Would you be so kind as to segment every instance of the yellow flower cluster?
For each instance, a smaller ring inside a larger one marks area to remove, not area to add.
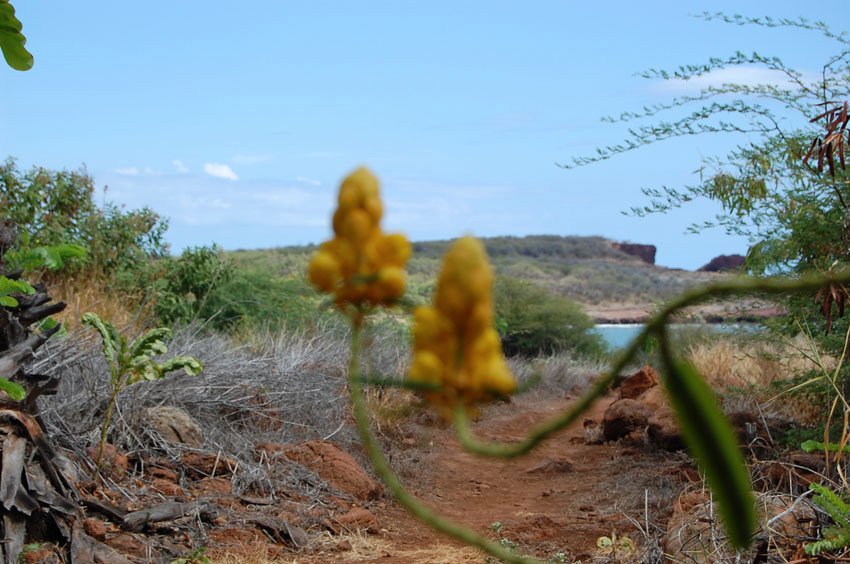
[[[384,234],[380,228],[382,209],[377,178],[366,168],[360,167],[343,180],[338,197],[338,207],[333,216],[334,238],[322,244],[310,262],[308,270],[309,279],[321,291],[334,294],[336,304],[341,308],[348,304],[356,306],[390,304],[401,297],[405,290],[405,276],[404,267],[411,253],[411,244],[402,234]]]
[[[516,388],[516,382],[506,363],[498,334],[493,326],[493,306],[491,293],[493,274],[482,243],[471,237],[464,237],[455,242],[445,255],[439,277],[433,306],[421,306],[414,311],[414,347],[412,363],[407,376],[411,383],[436,385],[438,390],[425,392],[425,397],[434,403],[451,406],[459,403],[467,405],[512,393]]]

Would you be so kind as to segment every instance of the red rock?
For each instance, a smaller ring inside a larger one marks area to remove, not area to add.
[[[204,452],[185,452],[182,457],[182,461],[187,471],[187,473],[196,477],[221,476],[231,476],[237,464],[237,461],[220,453]]]
[[[623,380],[619,387],[621,399],[636,399],[642,394],[648,390],[658,385],[660,381],[660,377],[655,369],[648,365],[642,368],[637,372]]]
[[[105,538],[110,529],[104,521],[96,518],[86,518],[83,523],[83,527],[86,533],[97,540],[104,541]]]
[[[210,530],[209,536],[210,540],[217,544],[226,546],[241,545],[247,545],[268,539],[263,533],[253,526],[247,526],[243,527],[236,527]]]
[[[639,401],[632,399],[621,399],[611,404],[606,411],[603,417],[603,435],[606,441],[610,441],[617,440],[628,435],[635,430],[642,429],[646,427],[648,419],[651,414],[651,410]]]
[[[150,487],[155,490],[166,496],[173,497],[181,497],[186,494],[180,486],[172,481],[158,478],[156,478],[151,483]]]
[[[612,243],[611,246],[615,249],[629,255],[637,257],[649,264],[655,264],[655,259],[657,248],[653,245],[626,243]]]
[[[113,444],[106,443],[103,448],[101,466],[101,470],[112,473],[116,477],[123,477],[126,473],[129,467],[129,461],[127,456],[119,451]],[[87,452],[92,461],[97,461],[99,453],[99,445],[87,448]]]
[[[217,477],[212,478],[204,478],[198,481],[195,486],[194,490],[199,493],[209,494],[228,495],[232,494],[232,484],[230,478]]]
[[[29,549],[25,546],[24,551],[20,553],[17,561],[26,564],[60,564],[65,561],[60,555],[60,551],[55,545],[49,544],[44,544],[34,548]]]
[[[105,539],[105,544],[123,554],[144,558],[148,558],[148,551],[147,547],[137,536],[130,533],[121,532],[113,536],[110,536]]]
[[[665,390],[664,390],[663,386],[655,386],[648,389],[641,394],[636,399],[645,405],[653,412],[670,409]]]
[[[178,476],[176,472],[172,470],[165,468],[158,467],[154,466],[155,467],[147,467],[145,471],[148,477],[152,479],[157,478],[170,481],[176,483],[178,480]]]
[[[335,488],[360,500],[369,500],[376,499],[382,491],[380,484],[366,473],[353,457],[335,444],[328,441],[321,441],[317,440],[287,446],[283,453],[287,458],[305,466],[315,472],[324,480]]]
[[[379,532],[378,521],[374,514],[362,507],[354,507],[346,513],[335,518],[335,522],[340,525],[343,529],[350,530],[365,530],[371,533],[375,533]]]
[[[648,425],[648,435],[651,441],[660,448],[664,450],[671,451],[681,450],[685,448],[684,441],[680,433],[676,419],[672,409],[667,408],[655,413],[649,418]]]
[[[697,271],[710,272],[737,271],[742,270],[746,261],[745,257],[739,254],[735,254],[731,255],[720,255],[714,258],[708,263],[699,269]]]

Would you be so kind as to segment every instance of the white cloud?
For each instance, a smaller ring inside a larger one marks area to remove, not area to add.
[[[127,167],[125,168],[120,168],[112,169],[115,173],[126,176],[137,176],[141,173],[137,167]]]
[[[229,160],[235,164],[244,165],[252,165],[270,161],[274,158],[270,155],[235,155]]]
[[[204,172],[209,175],[215,177],[234,181],[239,179],[236,174],[228,165],[219,163],[204,163]]]
[[[172,164],[174,167],[177,173],[182,174],[190,172],[187,166],[180,160],[174,159],[176,160],[172,160]]]
[[[297,182],[311,186],[317,186],[315,187],[321,186],[321,181],[314,179],[302,176],[298,176],[296,179]]]
[[[784,72],[753,66],[735,66],[715,70],[692,78],[688,80],[678,79],[665,80],[656,82],[654,86],[657,91],[682,94],[698,92],[703,89],[710,87],[720,87],[726,84],[740,84],[749,86],[762,85],[772,85],[782,88],[793,88],[796,84]],[[801,79],[804,84],[810,84],[818,80],[816,74],[807,72],[802,75]]]

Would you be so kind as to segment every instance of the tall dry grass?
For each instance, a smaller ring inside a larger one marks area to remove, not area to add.
[[[66,309],[55,316],[69,331],[81,329],[80,320],[85,312],[94,312],[104,319],[110,320],[119,328],[126,329],[131,333],[137,333],[149,324],[153,316],[153,303],[140,294],[111,289],[109,282],[96,274],[88,273],[80,273],[43,280],[55,301],[64,301],[67,305]]]
[[[813,372],[820,373],[834,369],[836,359],[820,354],[814,342],[802,336],[786,341],[748,336],[723,335],[686,346],[685,351],[687,357],[716,391],[739,396],[743,395],[775,414],[806,424],[812,424],[822,416],[823,405],[815,405],[796,394],[791,393],[793,379]]]

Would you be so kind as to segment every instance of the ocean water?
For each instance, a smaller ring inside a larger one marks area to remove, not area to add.
[[[644,324],[599,324],[595,326],[594,331],[601,335],[603,339],[613,351],[626,347],[644,328]],[[730,332],[742,330],[747,331],[758,331],[761,326],[757,324],[727,323],[719,323],[715,324],[673,324],[669,327],[674,331],[683,329],[713,331],[720,333],[725,332]]]

